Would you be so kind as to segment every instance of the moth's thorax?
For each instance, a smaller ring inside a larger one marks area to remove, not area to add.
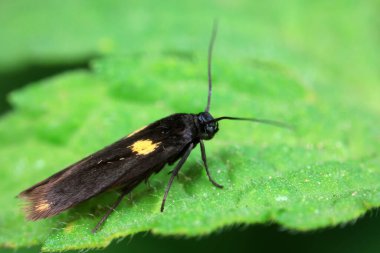
[[[199,132],[198,133],[200,139],[204,140],[208,140],[212,139],[219,129],[218,126],[218,122],[211,121],[214,119],[210,113],[206,112],[202,112],[196,115],[195,114],[197,127]]]

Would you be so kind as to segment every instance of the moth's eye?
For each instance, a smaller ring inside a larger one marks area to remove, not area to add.
[[[217,127],[213,124],[208,124],[206,127],[206,131],[207,133],[211,133],[215,132],[216,128]]]

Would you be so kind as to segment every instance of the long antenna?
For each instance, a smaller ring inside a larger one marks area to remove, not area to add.
[[[222,117],[216,118],[210,121],[209,121],[205,123],[217,122],[221,120],[235,120],[248,121],[266,124],[283,128],[288,128],[286,129],[294,130],[294,127],[288,124],[282,122],[271,120],[264,119],[248,118],[234,117],[224,116]]]
[[[212,54],[214,43],[216,37],[218,26],[218,24],[216,20],[215,20],[213,25],[213,29],[211,39],[209,44],[208,53],[208,96],[207,105],[205,109],[205,112],[209,112],[211,100],[212,90],[212,71],[211,67],[212,63]]]

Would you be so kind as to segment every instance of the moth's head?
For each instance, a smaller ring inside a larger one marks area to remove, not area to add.
[[[209,112],[202,112],[197,115],[197,116],[199,124],[199,128],[200,132],[199,135],[200,139],[204,140],[208,140],[212,139],[219,129],[218,126],[218,122],[212,120],[215,120]]]

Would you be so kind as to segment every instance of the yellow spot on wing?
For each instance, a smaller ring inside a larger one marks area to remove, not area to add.
[[[160,142],[156,143],[154,143],[150,140],[148,139],[146,140],[141,140],[137,141],[130,146],[131,150],[139,155],[146,155],[152,152],[159,146]]]
[[[35,206],[35,210],[39,212],[43,212],[49,210],[50,208],[50,204],[45,200],[43,200]]]
[[[146,128],[146,126],[145,126],[143,127],[142,127],[129,134],[127,137],[130,137],[134,135],[142,130]]]

